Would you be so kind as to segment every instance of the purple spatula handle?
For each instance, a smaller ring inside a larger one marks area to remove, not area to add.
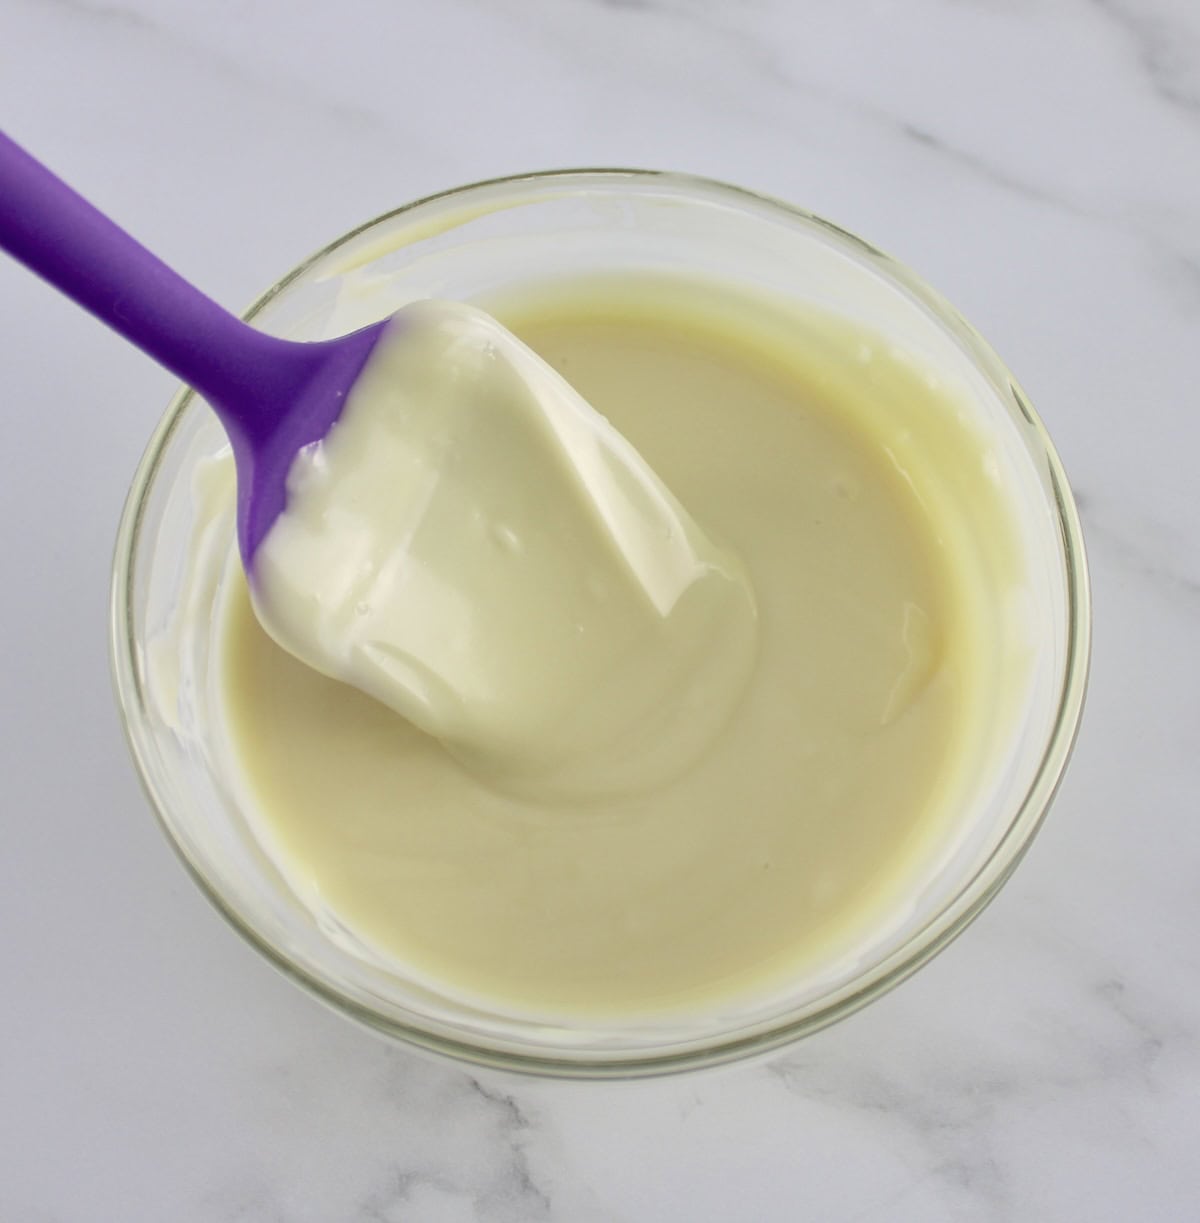
[[[231,440],[238,466],[238,541],[247,567],[259,543],[286,503],[286,474],[298,449],[327,435],[382,328],[382,324],[333,340],[303,344],[270,337],[245,324],[190,285],[0,131],[0,246],[198,391],[216,410]]]
[[[239,412],[243,403],[270,391],[261,381],[264,369],[279,359],[278,349],[291,347],[252,329],[194,288],[7,137],[0,132],[0,246],[200,392],[223,412]]]

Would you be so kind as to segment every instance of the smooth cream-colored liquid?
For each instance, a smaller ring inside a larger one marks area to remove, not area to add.
[[[487,787],[431,739],[364,694],[318,675],[283,652],[259,629],[241,577],[231,576],[222,613],[223,695],[229,731],[264,838],[298,891],[374,951],[448,992],[535,1015],[653,1014],[741,1001],[849,953],[861,937],[897,911],[945,821],[955,768],[972,721],[972,654],[958,557],[928,512],[917,475],[901,464],[883,426],[871,426],[871,381],[903,400],[925,385],[880,350],[871,354],[871,378],[845,377],[865,361],[861,335],[832,323],[819,344],[793,350],[773,342],[720,296],[633,278],[488,304],[501,320],[555,367],[628,438],[694,518],[738,556],[750,575],[759,608],[758,658],[748,687],[721,737],[685,776],[644,794],[560,803],[525,801]]]
[[[460,302],[423,300],[394,314],[327,436],[298,453],[289,471],[287,504],[254,555],[251,592],[257,617],[272,638],[306,665],[372,695],[442,743],[464,765],[497,786],[542,799],[641,791],[684,773],[717,737],[747,683],[757,647],[754,595],[737,557],[706,535],[638,452],[551,367],[489,314]]]

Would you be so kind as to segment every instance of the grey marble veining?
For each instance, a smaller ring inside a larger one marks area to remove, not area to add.
[[[1200,114],[1200,41],[1196,34],[1194,9],[1176,0],[1172,3],[1134,3],[1130,0],[1090,0],[1096,9],[1113,21],[1129,39],[1137,60],[1153,89],[1161,99],[1194,115]]]

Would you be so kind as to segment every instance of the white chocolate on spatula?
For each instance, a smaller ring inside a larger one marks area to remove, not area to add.
[[[258,618],[283,647],[320,671],[366,691],[438,739],[465,764],[503,787],[544,794],[598,794],[650,788],[689,767],[720,730],[745,687],[755,653],[756,607],[748,579],[737,558],[711,541],[623,437],[540,358],[486,314],[463,304],[425,300],[401,309],[377,346],[336,424],[322,441],[300,453],[288,475],[288,507],[270,530],[256,557],[251,593]]]

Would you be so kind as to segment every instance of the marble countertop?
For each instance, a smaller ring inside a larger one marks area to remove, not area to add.
[[[969,316],[1017,372],[1048,424],[1079,493],[1094,573],[1095,641],[1092,688],[1078,751],[1052,815],[1012,882],[969,932],[908,983],[855,1017],[759,1065],[639,1084],[556,1083],[486,1075],[420,1057],[350,1025],[276,975],[209,909],[165,844],[134,779],[110,693],[106,649],[109,555],[127,483],[172,381],[17,267],[0,258],[0,332],[6,453],[0,491],[5,588],[0,746],[5,792],[0,900],[0,1219],[14,1223],[289,1223],[713,1221],[900,1223],[1200,1219],[1200,493],[1194,473],[1200,442],[1200,12],[1192,0],[863,0],[833,6],[774,0],[346,0],[340,5],[122,0],[0,0],[0,123],[223,303],[243,304],[320,242],[409,198],[485,176],[575,164],[659,166],[712,175],[791,199],[864,235],[916,268]]]

